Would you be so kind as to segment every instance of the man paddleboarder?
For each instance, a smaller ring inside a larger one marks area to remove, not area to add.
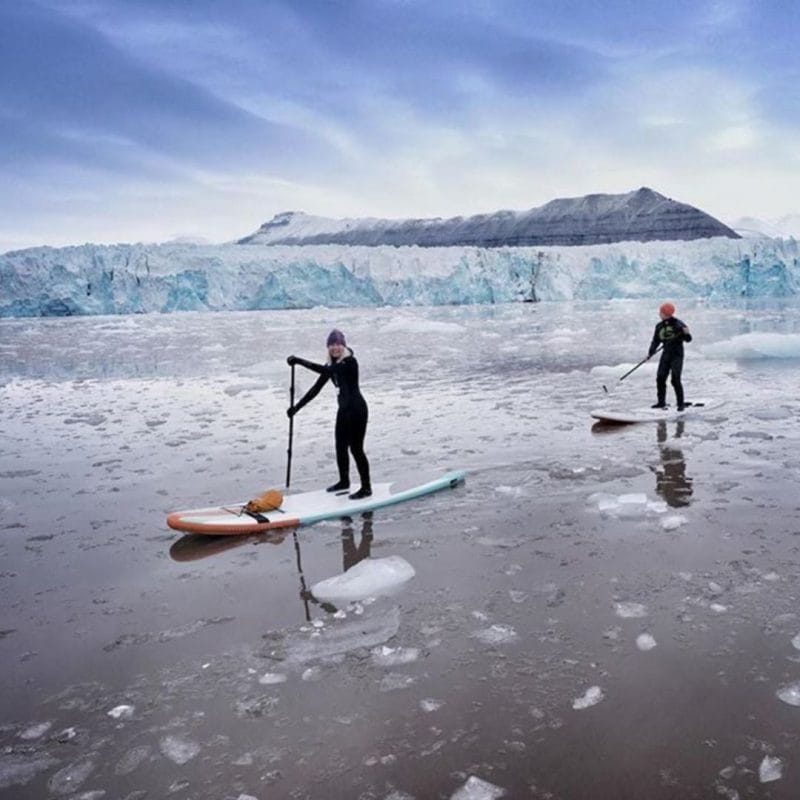
[[[683,411],[686,406],[681,378],[684,355],[684,342],[692,342],[692,336],[687,325],[674,316],[675,306],[669,302],[664,302],[659,309],[660,322],[656,326],[648,353],[648,358],[652,357],[658,349],[662,348],[656,376],[657,401],[651,408],[666,409],[666,390],[667,378],[671,375],[671,382],[675,392],[678,411]]]

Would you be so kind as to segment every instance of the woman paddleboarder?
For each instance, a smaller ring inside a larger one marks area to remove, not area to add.
[[[339,329],[333,329],[327,338],[328,360],[325,364],[318,364],[292,355],[286,360],[290,366],[297,364],[318,374],[319,378],[300,400],[286,411],[290,418],[317,396],[329,379],[338,390],[338,407],[335,428],[336,457],[340,480],[327,488],[328,492],[344,491],[350,489],[349,452],[353,455],[359,474],[361,485],[358,491],[349,495],[349,499],[362,499],[372,495],[368,458],[364,451],[364,441],[368,419],[368,406],[360,391],[358,363],[351,349],[347,347],[344,334]]]

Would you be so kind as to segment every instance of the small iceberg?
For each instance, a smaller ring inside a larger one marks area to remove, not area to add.
[[[761,783],[765,783],[778,780],[782,778],[783,768],[783,762],[781,758],[765,755],[759,766],[759,779]]]
[[[600,686],[593,686],[588,688],[583,696],[574,700],[572,706],[574,710],[583,710],[595,705],[604,699],[604,694]]]
[[[415,570],[406,560],[399,556],[389,556],[377,559],[368,558],[361,561],[345,573],[320,581],[311,587],[312,594],[320,600],[333,602],[354,601],[392,593],[416,575]]]

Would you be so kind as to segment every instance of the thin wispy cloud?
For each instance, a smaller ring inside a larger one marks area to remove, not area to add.
[[[166,4],[152,0],[34,0],[0,6],[5,45],[0,50],[0,179],[13,190],[3,195],[0,249],[24,244],[161,239],[197,234],[219,241],[243,236],[278,211],[292,209],[337,216],[441,216],[539,205],[554,197],[649,186],[722,217],[776,216],[798,210],[800,101],[797,97],[798,59],[787,16],[799,12],[737,0],[659,3],[472,0],[434,4],[412,0],[211,1]]]

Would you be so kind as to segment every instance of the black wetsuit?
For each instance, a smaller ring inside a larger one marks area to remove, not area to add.
[[[683,342],[691,342],[692,338],[686,325],[680,320],[672,316],[656,324],[648,355],[652,356],[661,344],[662,350],[657,372],[656,382],[657,388],[657,403],[663,407],[666,403],[666,389],[667,379],[671,372],[671,382],[675,392],[677,405],[681,408],[685,403],[681,377],[684,354]]]
[[[329,379],[338,388],[338,409],[335,428],[336,457],[340,480],[345,486],[349,486],[349,458],[348,449],[352,453],[357,466],[361,482],[361,489],[371,490],[369,463],[364,451],[364,441],[368,419],[368,406],[360,391],[358,363],[351,350],[347,350],[348,355],[339,360],[322,365],[295,357],[295,362],[319,374],[317,381],[294,406],[295,413],[317,396]]]

